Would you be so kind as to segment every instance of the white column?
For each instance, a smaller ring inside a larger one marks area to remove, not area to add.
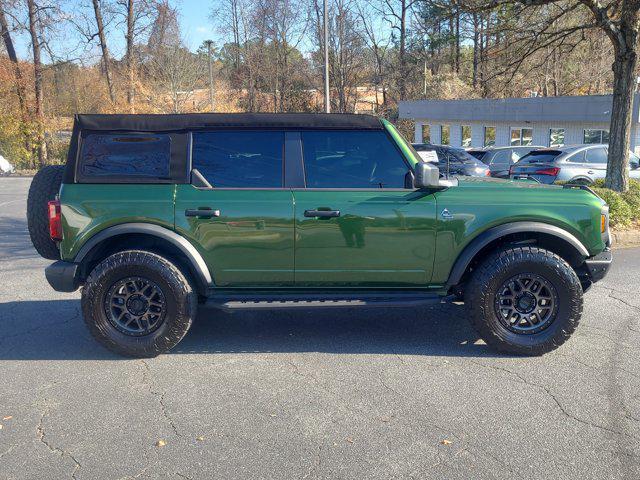
[[[414,139],[414,143],[423,143],[423,123],[416,120],[415,124]]]

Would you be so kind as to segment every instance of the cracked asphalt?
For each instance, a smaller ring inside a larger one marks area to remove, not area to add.
[[[79,293],[63,294],[51,291],[43,275],[48,261],[39,258],[30,245],[24,213],[29,179],[0,179],[0,452],[0,479],[82,479],[319,478],[342,479],[405,478],[490,479],[495,478],[640,479],[640,324],[640,249],[617,250],[610,275],[587,293],[582,323],[572,338],[559,350],[540,358],[516,358],[490,351],[468,326],[462,306],[450,305],[416,309],[233,313],[201,315],[184,341],[173,352],[148,361],[124,359],[109,353],[91,339],[79,314]]]

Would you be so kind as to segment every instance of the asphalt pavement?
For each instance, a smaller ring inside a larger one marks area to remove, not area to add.
[[[640,471],[640,249],[617,250],[610,275],[586,294],[583,319],[576,333],[561,349],[539,358],[513,357],[492,352],[467,324],[463,305],[442,305],[418,309],[262,312],[200,315],[187,337],[174,351],[151,360],[123,359],[105,350],[88,335],[79,310],[79,292],[64,294],[51,290],[43,275],[48,261],[37,256],[29,241],[25,216],[28,178],[1,178],[0,187],[0,479],[205,479],[401,479],[491,479],[496,478],[639,479]]]

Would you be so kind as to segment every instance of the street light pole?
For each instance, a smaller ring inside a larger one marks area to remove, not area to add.
[[[213,41],[207,40],[205,43],[207,47],[208,64],[209,74],[209,91],[210,109],[212,113],[214,110],[214,95],[213,76],[212,53],[212,49]]]
[[[324,92],[325,112],[330,114],[330,103],[329,80],[329,50],[328,41],[329,37],[328,32],[328,15],[327,0],[323,0],[324,20],[324,26],[323,24],[324,32]]]

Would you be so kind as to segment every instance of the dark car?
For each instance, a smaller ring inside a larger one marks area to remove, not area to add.
[[[437,165],[440,171],[441,175],[485,177],[490,176],[490,171],[487,165],[471,155],[463,149],[444,145],[422,144],[413,144],[414,148],[424,161],[435,162],[434,152],[437,157]]]
[[[535,150],[545,148],[541,146],[507,146],[505,147],[489,147],[481,149],[472,149],[466,150],[469,154],[480,160],[485,164],[489,166],[491,177],[508,178],[510,166],[517,162],[524,156]]]

